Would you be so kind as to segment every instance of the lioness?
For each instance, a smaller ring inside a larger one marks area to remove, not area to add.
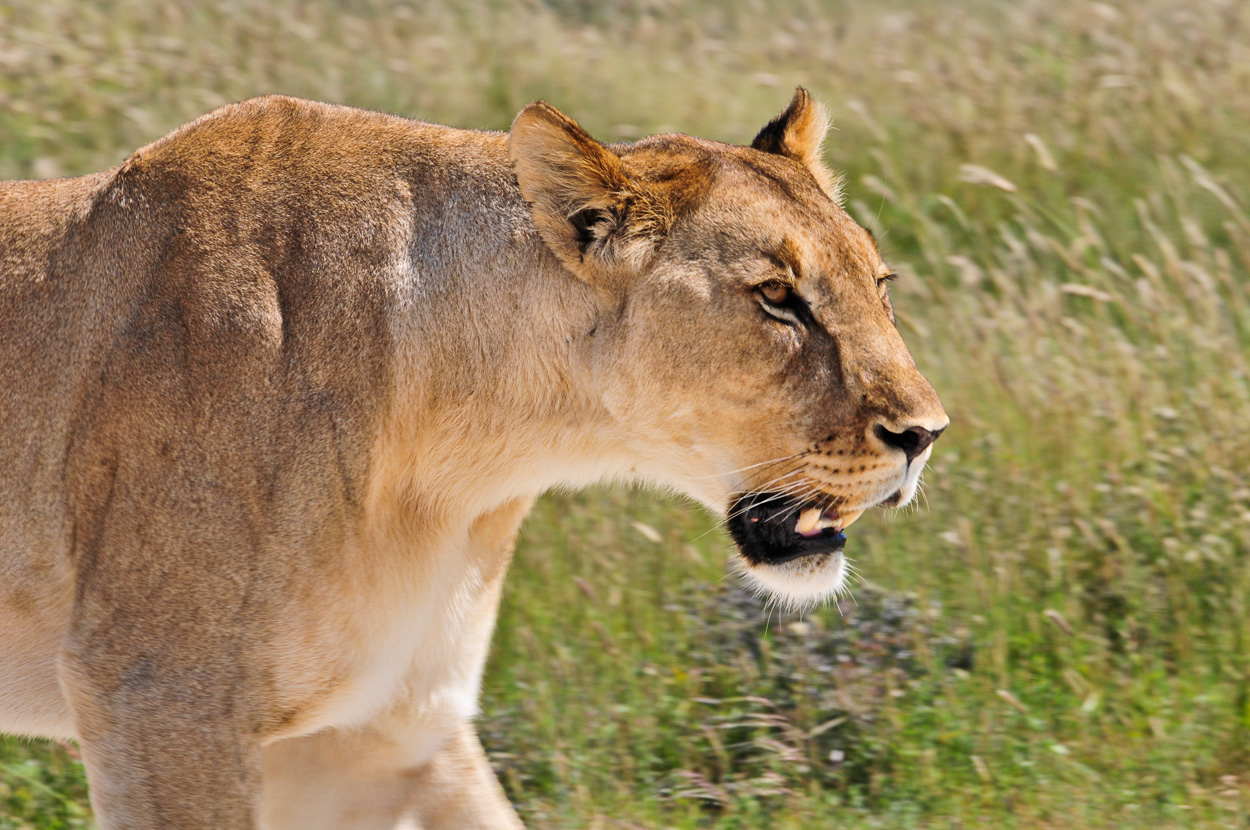
[[[784,601],[804,605],[836,591],[844,577],[843,530],[870,506],[906,504],[947,416],[896,332],[886,284],[890,274],[870,236],[839,207],[836,182],[818,155],[827,122],[803,89],[747,148],[671,134],[605,147],[545,102],[525,107],[507,134],[467,131],[284,97],[259,98],[216,110],[133,154],[118,169],[77,179],[0,184],[0,730],[80,742],[101,828],[520,828],[472,729],[481,673],[515,534],[533,499],[547,488],[615,478],[661,483],[726,514],[747,578]]]

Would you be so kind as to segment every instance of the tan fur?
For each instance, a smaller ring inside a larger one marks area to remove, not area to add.
[[[534,497],[549,487],[628,477],[676,488],[723,512],[734,494],[766,487],[782,473],[847,512],[911,498],[919,472],[873,436],[875,427],[941,429],[946,417],[893,327],[874,242],[831,200],[833,178],[818,160],[824,120],[803,91],[748,149],[673,134],[605,148],[544,103],[525,108],[509,134],[471,132],[276,96],[221,108],[137,152],[115,170],[78,179],[0,185],[0,730],[80,740],[101,828],[519,828],[470,726],[512,540]],[[800,330],[762,311],[757,285],[789,279],[812,307],[812,324]],[[775,590],[806,596],[825,592],[814,565],[747,570]]]

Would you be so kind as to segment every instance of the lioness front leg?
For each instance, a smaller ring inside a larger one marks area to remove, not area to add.
[[[433,761],[418,773],[415,782],[419,796],[417,807],[423,830],[522,830],[522,826],[497,779],[472,724],[464,724],[447,743]]]
[[[277,743],[264,750],[265,787],[262,826],[266,830],[491,830],[523,830],[498,781],[470,723],[464,723],[443,740],[430,759],[413,765],[412,755],[429,755],[431,735],[411,735],[404,741],[371,727],[329,731]]]
[[[368,722],[356,726],[325,729],[314,734],[277,741],[265,747],[262,825],[266,830],[519,830],[523,827],[499,786],[469,718],[473,711],[507,566],[517,532],[531,501],[519,498],[481,516],[471,525],[461,551],[480,583],[472,603],[462,608],[437,661],[415,661],[400,688],[406,691]]]
[[[107,655],[72,652],[62,657],[62,683],[70,702],[91,788],[91,799],[99,830],[249,830],[256,825],[260,778],[260,748],[248,737],[241,702],[247,696],[230,672],[215,672],[213,664],[194,665],[162,655],[157,632],[148,632],[154,636],[134,638],[152,646],[150,654]]]

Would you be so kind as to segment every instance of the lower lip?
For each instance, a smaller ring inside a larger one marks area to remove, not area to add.
[[[807,539],[802,543],[799,549],[788,555],[767,560],[766,564],[777,565],[823,555],[840,555],[844,549],[847,539],[844,533],[825,531],[820,536]],[[819,542],[819,547],[814,544]]]

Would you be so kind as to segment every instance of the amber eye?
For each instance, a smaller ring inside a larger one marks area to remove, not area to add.
[[[791,296],[791,290],[789,286],[783,283],[777,282],[771,282],[760,286],[759,289],[761,295],[767,302],[775,306],[783,306],[787,304]]]

